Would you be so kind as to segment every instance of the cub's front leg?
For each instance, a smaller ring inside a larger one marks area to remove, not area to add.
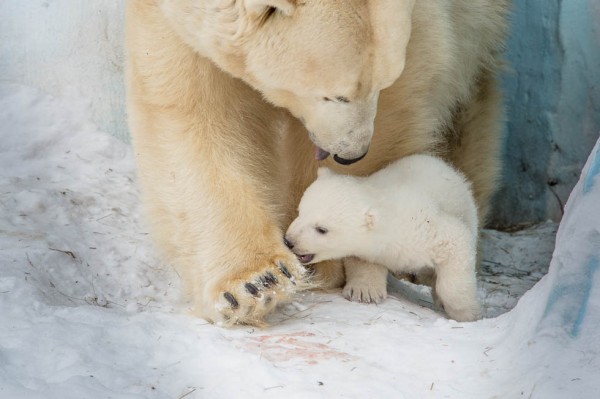
[[[346,282],[342,293],[345,298],[351,301],[369,303],[381,303],[387,296],[387,280],[388,270],[386,267],[353,257],[344,258],[344,266],[346,274]]]

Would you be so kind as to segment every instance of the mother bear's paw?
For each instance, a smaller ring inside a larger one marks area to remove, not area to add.
[[[235,274],[235,278],[226,278],[213,288],[213,294],[216,299],[214,307],[215,314],[212,318],[217,325],[228,327],[235,325],[251,325],[261,327],[265,326],[265,316],[275,309],[278,304],[290,301],[295,293],[309,287],[306,270],[294,256],[280,256],[249,270]]]

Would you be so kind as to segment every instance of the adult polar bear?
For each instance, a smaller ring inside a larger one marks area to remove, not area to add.
[[[481,218],[485,218],[500,169],[501,98],[497,88],[508,0],[130,0],[127,17],[128,103],[131,130],[146,205],[154,234],[167,256],[181,271],[197,314],[220,324],[260,324],[264,316],[302,285],[303,268],[283,243],[283,231],[295,216],[295,208],[305,188],[314,180],[318,164],[356,175],[366,175],[405,155],[433,151],[450,161],[471,179]],[[347,261],[344,272],[339,264],[320,265],[316,269],[323,285],[352,287],[354,292],[385,289],[386,268],[358,261]]]

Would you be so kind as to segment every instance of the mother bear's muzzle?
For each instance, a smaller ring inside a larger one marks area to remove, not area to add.
[[[333,157],[336,162],[343,165],[348,165],[352,164],[361,160],[366,156],[368,151],[356,158],[350,159],[340,158],[336,153]]]

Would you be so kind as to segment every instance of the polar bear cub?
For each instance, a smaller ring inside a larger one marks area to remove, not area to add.
[[[317,179],[305,192],[299,205],[299,215],[291,224],[286,234],[286,243],[304,264],[353,256],[387,267],[393,273],[406,273],[433,274],[432,294],[436,303],[444,308],[449,317],[458,321],[472,321],[479,318],[480,306],[477,298],[476,259],[478,228],[478,215],[470,184],[462,174],[440,159],[430,155],[413,155],[401,159],[368,177],[359,177],[338,174],[326,168],[319,168]]]

